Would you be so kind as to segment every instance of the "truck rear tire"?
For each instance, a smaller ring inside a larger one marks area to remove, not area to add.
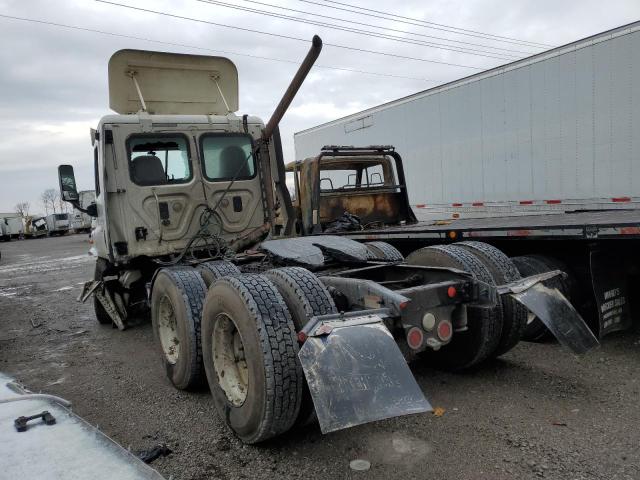
[[[195,269],[189,267],[181,268],[164,268],[157,273],[153,284],[151,296],[151,316],[154,335],[167,376],[175,387],[182,390],[198,389],[204,385],[205,375],[202,361],[201,340],[201,317],[203,304],[207,289],[201,276]]]
[[[266,275],[274,284],[282,296],[292,317],[296,332],[300,331],[312,317],[327,314],[337,313],[337,309],[329,292],[323,283],[311,272],[301,267],[285,267],[267,271]],[[296,425],[303,426],[310,424],[316,419],[314,404],[308,387],[305,380],[303,387],[302,401]]]
[[[239,275],[241,273],[238,267],[234,264],[228,261],[222,260],[216,260],[214,261],[210,261],[199,264],[196,268],[200,273],[204,281],[207,288],[216,280],[225,276]]]
[[[220,416],[242,441],[251,444],[263,441],[283,433],[291,428],[299,414],[304,378],[297,356],[298,347],[294,324],[284,300],[273,283],[264,275],[247,274],[238,276],[221,278],[212,284],[206,296],[202,319],[202,343],[204,364],[208,381],[216,408]]]
[[[395,262],[400,262],[404,261],[404,257],[400,251],[392,245],[388,243],[380,241],[366,242],[365,245],[372,254],[375,259],[386,261]]]
[[[469,241],[455,244],[467,249],[481,260],[491,274],[495,284],[500,285],[519,280],[521,276],[515,264],[500,250],[484,242]],[[508,295],[502,295],[501,300],[503,315],[503,323],[500,341],[493,356],[497,357],[506,353],[516,346],[520,340],[527,323],[528,310],[512,297]]]
[[[435,366],[446,370],[459,371],[469,368],[485,360],[495,352],[501,338],[502,322],[502,307],[499,302],[494,308],[468,308],[467,331],[454,332],[451,342],[437,351],[427,350],[423,356]],[[479,259],[465,249],[451,245],[441,246],[424,247],[411,253],[406,259],[407,264],[417,265],[455,268],[469,272],[479,280],[489,283],[493,282],[490,272]]]

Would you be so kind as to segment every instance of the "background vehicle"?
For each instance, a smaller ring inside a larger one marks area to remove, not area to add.
[[[400,155],[390,146],[375,146],[362,148],[350,147],[325,147],[319,155],[305,160],[292,162],[286,166],[288,184],[294,184],[293,205],[297,219],[296,232],[306,234],[359,230],[372,226],[395,225],[407,225],[417,221],[408,201],[404,170]],[[358,218],[343,218],[346,211]]]
[[[75,233],[89,233],[91,230],[92,217],[85,213],[75,208],[74,208],[72,216],[72,228]],[[95,191],[91,190],[79,191],[79,206],[86,209],[90,204],[95,202]]]
[[[366,244],[332,235],[292,237],[297,217],[288,192],[277,126],[321,50],[321,40],[315,36],[309,53],[266,126],[258,117],[238,116],[237,69],[229,59],[131,50],[116,51],[109,63],[110,106],[119,114],[104,116],[92,135],[96,176],[96,203],[81,208],[72,166],[59,166],[61,198],[97,219],[92,239],[98,256],[94,280],[86,283],[80,299],[93,296],[97,321],[126,329],[129,320],[149,308],[160,359],[170,381],[179,389],[193,389],[208,383],[218,412],[236,434],[247,443],[256,443],[318,418],[323,432],[399,415],[430,410],[396,342],[406,346],[409,355],[425,355],[443,368],[463,369],[502,354],[516,346],[526,321],[526,304],[573,350],[582,354],[598,342],[564,297],[540,284],[560,271],[522,279],[501,252],[481,244],[420,249],[403,262],[402,254],[385,242]]]
[[[27,216],[25,220],[25,238],[35,238],[43,236],[47,236],[48,231],[47,226],[47,221],[45,217],[41,215],[36,215],[32,216]]]
[[[8,225],[4,218],[0,218],[0,241],[10,241],[11,237],[10,235],[10,231],[8,227]]]
[[[295,134],[296,158],[315,157],[324,145],[394,145],[404,156],[409,201],[421,223],[407,232],[405,228],[355,234],[351,238],[388,240],[403,251],[442,241],[481,240],[496,246],[516,260],[526,274],[554,267],[570,272],[572,279],[563,289],[589,314],[588,322],[599,336],[630,326],[630,293],[637,283],[640,228],[640,171],[635,167],[640,150],[640,112],[636,101],[640,79],[640,23],[636,22],[521,60],[384,104]],[[527,338],[536,339],[545,330],[540,325],[527,333]]]
[[[22,218],[17,214],[4,214],[0,219],[5,226],[4,231],[5,236],[10,237],[7,239],[17,239],[22,237],[24,233],[24,223]]]
[[[56,214],[51,214],[46,216],[47,228],[50,236],[59,235],[63,235],[67,233],[70,229],[71,224],[70,219],[70,215],[67,213],[58,213]]]

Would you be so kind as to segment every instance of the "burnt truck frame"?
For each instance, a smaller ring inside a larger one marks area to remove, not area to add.
[[[286,186],[286,174],[277,126],[321,50],[322,42],[316,35],[309,52],[267,125],[256,117],[238,116],[237,71],[229,59],[131,50],[116,52],[109,62],[110,106],[119,114],[105,116],[92,132],[96,185],[96,204],[80,207],[73,166],[59,166],[61,198],[97,219],[93,237],[97,258],[94,278],[85,284],[79,300],[93,299],[97,321],[124,330],[149,311],[158,355],[169,380],[177,389],[197,389],[208,384],[217,411],[234,433],[246,443],[260,442],[317,418],[323,432],[408,413],[426,412],[431,408],[409,370],[401,349],[410,357],[424,356],[444,368],[463,369],[504,353],[517,344],[526,313],[524,304],[547,323],[560,340],[577,353],[584,353],[599,344],[575,310],[557,290],[544,287],[543,281],[563,275],[559,270],[530,277],[510,276],[497,266],[502,254],[480,244],[422,249],[405,258],[385,242],[364,243],[334,235],[295,235],[296,213]]]
[[[320,234],[331,229],[333,222],[344,212],[357,216],[358,222],[342,225],[334,234],[362,241],[383,241],[408,254],[425,246],[483,241],[506,253],[523,276],[558,270],[565,272],[566,278],[547,281],[575,304],[595,335],[600,338],[617,331],[628,329],[632,325],[629,291],[638,282],[637,255],[633,248],[638,228],[638,216],[636,211],[586,211],[573,214],[429,221],[418,221],[409,203],[402,158],[392,145],[350,146],[326,145],[317,156],[289,163],[286,170],[294,187],[294,207],[297,217],[296,230],[307,234]],[[389,185],[369,185],[356,174],[355,183],[348,188],[323,188],[323,180],[331,170],[353,168],[357,160],[359,173],[381,163],[393,165],[394,171],[387,167]],[[533,341],[549,338],[549,330],[540,320],[530,315],[522,339]],[[393,192],[393,202],[380,198]],[[610,248],[617,239],[617,249]]]

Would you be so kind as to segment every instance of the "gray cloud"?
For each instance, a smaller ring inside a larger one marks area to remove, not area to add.
[[[91,153],[88,132],[103,114],[109,114],[106,76],[108,59],[113,52],[122,48],[138,48],[201,54],[207,52],[0,18],[0,37],[3,46],[0,50],[0,93],[0,211],[10,211],[19,201],[30,201],[36,210],[41,209],[37,198],[44,189],[56,186],[56,166],[62,162],[75,165],[80,188],[92,188]],[[393,4],[394,12],[411,17],[550,44],[558,45],[633,21],[640,16],[640,4],[634,0],[603,3],[598,0],[563,2],[548,0],[522,0],[518,2],[495,0],[444,0],[428,2],[409,0]],[[428,79],[432,82],[383,77],[315,68],[281,125],[287,161],[293,157],[293,132],[472,73],[470,69],[388,58],[326,46],[321,56],[319,64]],[[304,57],[308,44],[169,18],[85,0],[69,0],[64,2],[0,0],[0,13],[177,43],[296,61]],[[498,60],[410,45],[265,17],[190,0],[170,1],[122,0],[122,3],[256,29],[306,38],[317,32],[327,42],[488,68],[504,62]],[[237,65],[240,76],[240,110],[267,119],[296,69],[296,65],[227,54]],[[264,0],[280,5],[399,29],[510,48],[509,44],[501,44],[359,16],[307,4],[294,0]],[[388,2],[351,0],[355,4],[383,10],[390,8]],[[237,0],[225,0],[240,5],[265,8]]]

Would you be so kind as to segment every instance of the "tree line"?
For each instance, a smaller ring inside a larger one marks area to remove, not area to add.
[[[60,213],[72,213],[70,205],[62,200],[58,191],[52,187],[48,189],[44,190],[40,196],[40,201],[45,211],[45,215]],[[26,218],[29,214],[31,206],[30,202],[19,202],[14,206],[14,210],[21,218]]]

